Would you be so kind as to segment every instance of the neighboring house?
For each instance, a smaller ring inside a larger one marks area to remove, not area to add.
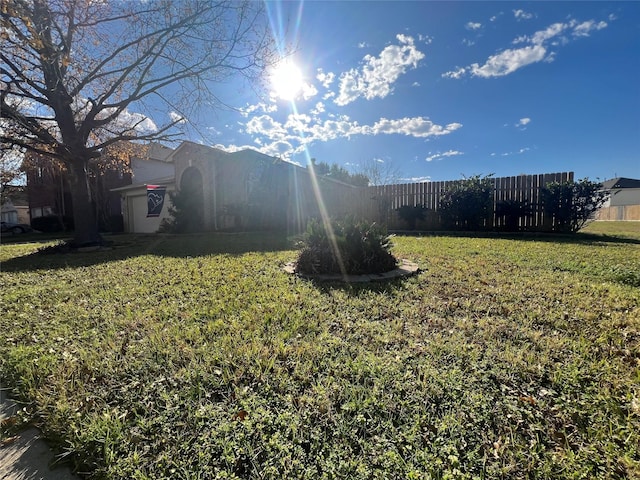
[[[347,214],[352,196],[358,188],[330,179],[321,177],[313,181],[309,170],[294,164],[247,149],[231,153],[215,148],[186,141],[182,143],[166,160],[175,166],[175,175],[171,178],[158,178],[115,189],[122,197],[125,231],[144,233],[157,231],[163,219],[167,217],[171,204],[167,194],[163,210],[159,217],[147,217],[146,184],[167,186],[167,192],[176,191],[192,196],[194,207],[192,213],[195,224],[208,231],[278,229],[296,233],[304,229],[308,218],[319,216],[322,208],[331,216]]]
[[[27,151],[23,164],[26,175],[26,180],[30,219],[51,215],[68,216],[72,215],[71,206],[71,195],[68,183],[62,174],[60,166],[49,158]]]
[[[599,220],[640,221],[640,180],[620,177],[603,182],[603,189],[610,192],[610,196],[606,203],[597,213],[596,218]]]
[[[12,223],[30,224],[29,209],[28,205],[20,204],[14,204],[12,198],[7,197],[1,207],[0,219],[5,222]]]

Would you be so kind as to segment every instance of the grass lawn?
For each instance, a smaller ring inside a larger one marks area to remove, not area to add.
[[[59,447],[62,456],[95,479],[323,478],[404,479],[543,479],[640,478],[640,223],[593,223],[586,232],[572,236],[396,237],[394,254],[421,264],[422,274],[385,284],[316,284],[287,275],[280,267],[297,256],[287,239],[252,235],[178,236],[113,236],[114,250],[83,254],[31,255],[45,243],[11,243],[0,246],[0,375],[24,404],[23,421],[35,422]],[[10,436],[15,425],[3,425],[2,436]]]

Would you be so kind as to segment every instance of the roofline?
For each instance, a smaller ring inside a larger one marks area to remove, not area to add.
[[[136,189],[141,188],[145,188],[149,185],[159,185],[166,184],[167,186],[171,185],[175,185],[175,177],[161,177],[163,178],[154,179],[150,181],[143,183],[134,184],[128,185],[121,187],[110,189],[111,192],[122,192]]]

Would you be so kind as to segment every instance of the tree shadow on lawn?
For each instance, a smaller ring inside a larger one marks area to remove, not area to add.
[[[90,251],[73,251],[63,248],[46,252],[39,250],[27,255],[12,258],[0,263],[0,271],[11,272],[86,267],[146,255],[181,258],[215,255],[231,255],[236,256],[252,252],[277,252],[295,249],[293,240],[285,234],[269,232],[252,232],[250,233],[211,233],[174,235],[170,234],[129,234],[106,236],[108,247]]]
[[[461,238],[481,238],[507,240],[527,241],[570,244],[587,245],[599,245],[612,243],[640,245],[640,239],[631,237],[602,234],[596,234],[580,232],[573,234],[522,232],[509,233],[499,232],[484,232],[480,231],[476,232],[448,231],[397,231],[393,232],[396,236],[419,237],[436,237],[440,236],[444,237]]]

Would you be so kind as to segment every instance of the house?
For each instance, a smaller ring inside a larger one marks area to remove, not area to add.
[[[30,224],[29,210],[26,192],[22,192],[18,188],[14,188],[14,191],[4,196],[0,211],[0,217],[3,222],[12,223]]]
[[[62,167],[50,158],[27,150],[24,157],[23,165],[26,175],[26,182],[30,219],[52,215],[57,215],[61,217],[72,216],[70,186],[62,173]]]
[[[621,177],[619,177],[602,182],[603,189],[610,192],[610,197],[596,215],[596,220],[623,221],[640,221],[640,180]]]
[[[191,222],[195,230],[218,231],[275,229],[296,232],[303,230],[309,217],[318,217],[323,210],[332,215],[347,215],[351,197],[358,188],[324,177],[315,178],[309,170],[298,165],[248,149],[234,152],[227,152],[220,149],[186,141],[172,151],[166,160],[175,167],[174,177],[150,179],[112,190],[122,196],[125,232],[156,232],[168,214],[171,203],[167,197],[159,217],[147,217],[146,184],[166,186],[168,192],[177,192],[190,198]]]

